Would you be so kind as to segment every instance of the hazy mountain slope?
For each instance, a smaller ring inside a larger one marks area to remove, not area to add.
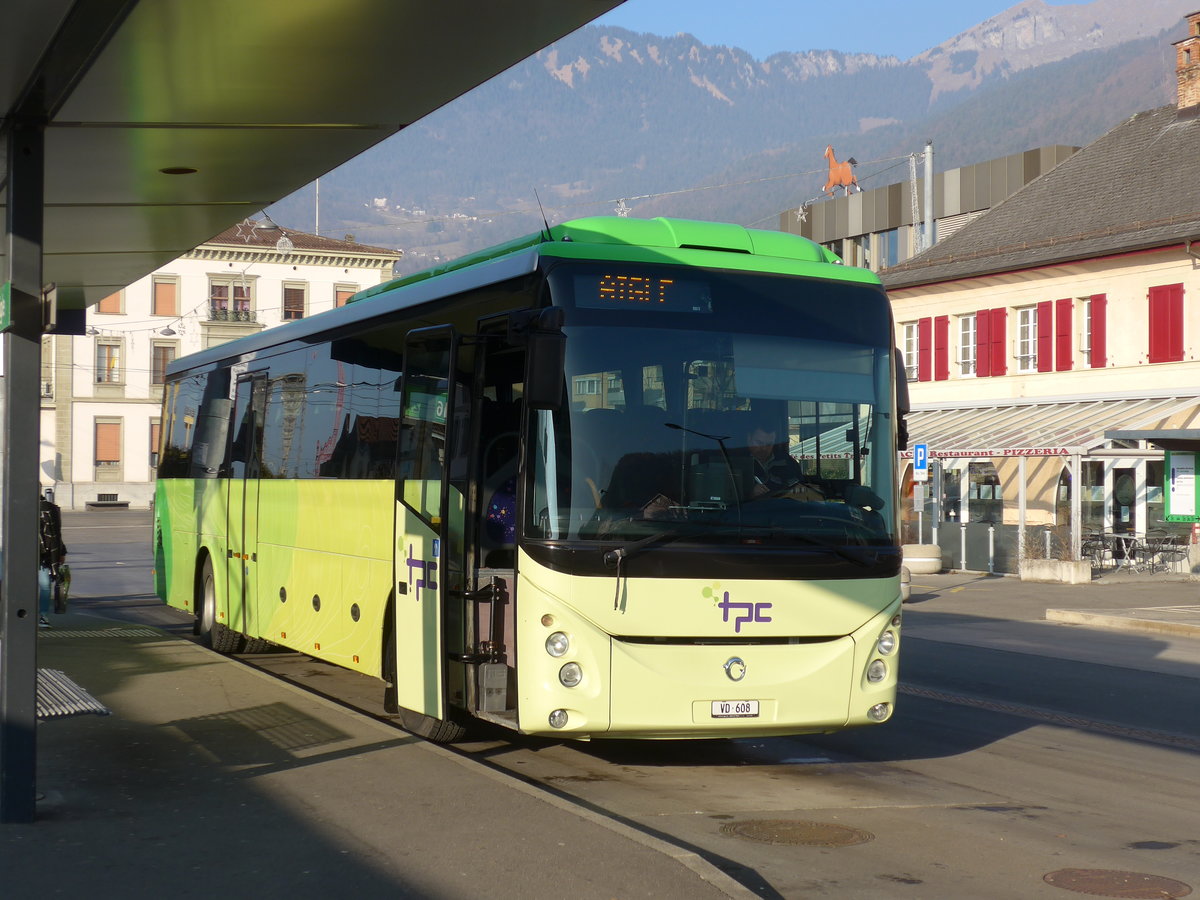
[[[775,54],[762,62],[735,48],[704,46],[687,34],[665,37],[592,26],[576,32],[321,179],[320,231],[405,250],[409,270],[540,227],[535,190],[550,221],[611,211],[622,197],[638,216],[665,213],[773,225],[776,212],[814,196],[824,179],[823,147],[833,143],[840,157],[856,156],[863,185],[904,179],[902,156],[934,138],[938,170],[1048,143],[1087,143],[1132,113],[1170,101],[1174,61],[1168,42],[1183,36],[1181,0],[1142,4],[1142,16],[1131,16],[1122,0],[1054,7],[1030,0],[911,60],[827,51]],[[312,229],[315,204],[311,187],[271,208],[272,216],[286,225]],[[1180,31],[1171,37],[1150,30],[1153,21]],[[693,187],[755,182],[703,192]]]
[[[1170,43],[1169,32],[1152,38],[1129,42],[1108,51],[1094,51],[1025,71],[1009,79],[994,79],[952,108],[915,122],[889,126],[863,134],[822,134],[793,146],[751,156],[708,176],[703,183],[714,185],[773,178],[759,184],[662,198],[635,206],[636,216],[673,215],[702,218],[718,215],[732,221],[773,228],[777,212],[820,197],[825,177],[822,155],[825,145],[832,143],[842,157],[853,156],[861,162],[855,171],[861,186],[871,188],[907,179],[907,165],[900,157],[922,150],[927,139],[933,139],[938,172],[1047,144],[1086,145],[1134,113],[1173,101],[1175,80],[1164,75],[1157,49]],[[815,176],[779,179],[782,174],[815,170]],[[1042,90],[1046,81],[1055,85],[1055,91]]]

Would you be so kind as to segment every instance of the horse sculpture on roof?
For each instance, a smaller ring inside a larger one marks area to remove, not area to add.
[[[852,157],[842,162],[837,161],[831,145],[826,148],[824,156],[828,161],[828,179],[824,187],[825,194],[832,195],[838,187],[842,187],[847,195],[855,188],[862,192],[852,168],[857,165],[857,161]]]

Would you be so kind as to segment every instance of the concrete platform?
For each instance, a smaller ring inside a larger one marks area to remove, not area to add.
[[[97,891],[137,897],[193,896],[323,898],[334,896],[452,898],[676,898],[686,900],[754,895],[694,853],[524,784],[365,715],[359,715],[157,629],[69,613],[38,635],[38,665],[64,671],[113,711],[109,717],[83,716],[43,723],[38,730],[38,819],[33,825],[0,825],[0,882],[5,897],[87,896]]]

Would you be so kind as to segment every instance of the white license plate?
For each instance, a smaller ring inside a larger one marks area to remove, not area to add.
[[[738,701],[711,701],[711,714],[713,718],[746,718],[759,716],[759,700],[740,700]]]

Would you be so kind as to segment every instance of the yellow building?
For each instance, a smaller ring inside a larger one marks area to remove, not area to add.
[[[946,565],[1015,572],[1023,542],[1026,556],[1040,555],[1045,541],[1055,556],[1076,552],[1091,531],[1135,535],[1174,531],[1190,533],[1190,526],[1164,521],[1163,453],[1143,440],[1111,440],[1106,432],[1200,428],[1200,94],[1194,88],[1200,64],[1199,11],[1188,16],[1188,37],[1174,45],[1180,86],[1177,104],[1138,114],[1044,173],[927,251],[882,271],[894,307],[897,345],[904,353],[914,409],[908,423],[912,441],[928,443],[935,481],[924,502],[907,507],[906,543],[941,543]]]

